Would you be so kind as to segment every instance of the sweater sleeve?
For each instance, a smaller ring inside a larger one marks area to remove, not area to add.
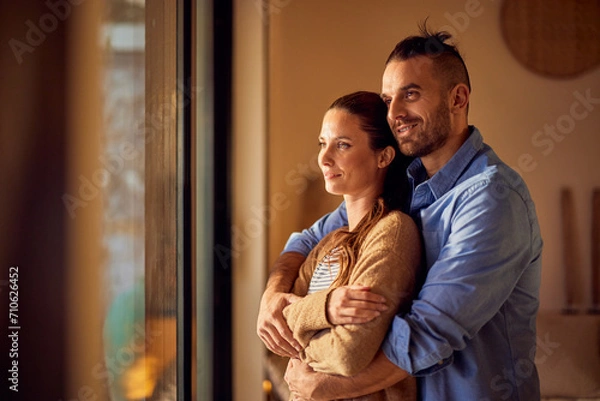
[[[334,233],[332,232],[325,236],[321,242],[313,249],[300,269],[299,275],[294,284],[292,291],[296,295],[303,297],[303,298],[286,307],[283,312],[289,327],[294,332],[294,336],[302,347],[306,347],[314,334],[320,330],[332,327],[327,318],[326,306],[328,295],[333,289],[320,291],[307,295],[308,290],[312,276],[316,268],[316,264],[317,256],[327,245]]]
[[[314,369],[321,372],[349,376],[356,374],[368,366],[378,351],[393,317],[398,310],[407,310],[415,293],[416,279],[420,266],[421,248],[420,237],[416,226],[410,217],[399,212],[392,212],[379,222],[370,232],[361,248],[361,253],[351,273],[349,284],[358,284],[370,286],[372,291],[384,296],[388,302],[389,309],[368,323],[330,326],[326,318],[327,298],[332,289],[313,294],[286,308],[288,323],[296,338],[305,348],[300,354],[300,358]]]

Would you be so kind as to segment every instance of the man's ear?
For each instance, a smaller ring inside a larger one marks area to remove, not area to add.
[[[380,168],[384,168],[390,165],[393,160],[395,156],[395,151],[392,146],[387,146],[386,148],[381,151],[379,155],[378,166]]]
[[[450,99],[449,103],[451,112],[455,113],[467,110],[469,100],[470,92],[467,86],[463,83],[459,83],[451,90],[450,95]]]

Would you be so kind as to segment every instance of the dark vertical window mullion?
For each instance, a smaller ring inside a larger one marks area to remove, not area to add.
[[[179,186],[178,197],[178,212],[177,221],[179,237],[178,245],[177,296],[177,398],[183,400],[192,400],[192,381],[195,377],[192,370],[194,359],[192,343],[193,323],[194,287],[192,255],[192,231],[196,226],[192,216],[192,160],[193,154],[191,121],[193,109],[194,87],[192,82],[193,34],[192,25],[193,17],[191,0],[177,0],[177,112],[178,136],[177,145]]]
[[[213,49],[214,63],[214,153],[214,243],[224,247],[221,249],[231,249],[231,147],[232,130],[231,125],[232,87],[232,0],[227,0],[213,1],[214,35]],[[223,264],[219,258],[215,258],[214,269],[214,317],[213,400],[233,400],[232,383],[232,283],[231,265]]]

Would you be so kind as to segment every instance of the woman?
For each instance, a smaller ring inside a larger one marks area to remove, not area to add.
[[[330,233],[312,251],[301,268],[293,289],[293,293],[302,297],[284,309],[284,315],[295,339],[304,347],[298,357],[318,372],[351,376],[366,368],[377,352],[395,313],[408,310],[416,289],[421,253],[420,235],[412,219],[403,212],[408,194],[405,167],[409,161],[399,152],[397,143],[386,121],[387,107],[377,94],[369,92],[356,92],[337,99],[325,114],[319,139],[320,150],[318,161],[324,176],[326,190],[332,194],[343,195],[348,215],[348,226]],[[336,310],[328,310],[328,299],[336,288],[348,285],[360,285],[385,297],[389,307],[373,320],[363,324],[338,324],[345,318]],[[359,398],[363,400],[416,400],[416,387],[414,378],[409,378],[387,389]]]

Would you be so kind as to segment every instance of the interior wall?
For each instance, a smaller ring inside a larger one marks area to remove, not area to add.
[[[269,31],[269,82],[268,203],[271,207],[268,260],[270,266],[282,249],[290,233],[306,227],[325,212],[334,208],[342,200],[325,193],[316,162],[318,133],[324,111],[336,97],[357,90],[380,91],[380,82],[385,60],[396,43],[406,36],[417,33],[417,23],[427,17],[431,28],[448,30],[455,35],[470,72],[473,91],[471,98],[470,122],[480,129],[486,142],[491,145],[505,162],[519,170],[529,187],[536,205],[544,240],[541,309],[561,309],[564,304],[564,278],[560,199],[561,187],[573,188],[576,210],[576,226],[583,271],[580,283],[585,308],[590,302],[591,195],[594,187],[600,187],[599,129],[600,125],[600,67],[571,79],[551,79],[536,75],[525,68],[512,56],[503,41],[500,26],[501,1],[448,0],[426,0],[419,2],[340,0],[288,0],[271,3]],[[585,117],[576,119],[574,128],[560,138],[539,133],[572,113],[575,102],[579,112],[586,110]],[[585,107],[580,99],[587,96]]]
[[[266,251],[266,226],[262,212],[266,194],[266,167],[267,163],[266,144],[266,33],[263,10],[252,2],[244,0],[234,0],[234,4],[232,129],[233,133],[232,165],[233,175],[233,218],[231,256],[233,295],[233,400],[259,400],[264,398],[262,387],[263,372],[261,368],[264,349],[256,333],[256,323],[259,303],[265,281]]]

